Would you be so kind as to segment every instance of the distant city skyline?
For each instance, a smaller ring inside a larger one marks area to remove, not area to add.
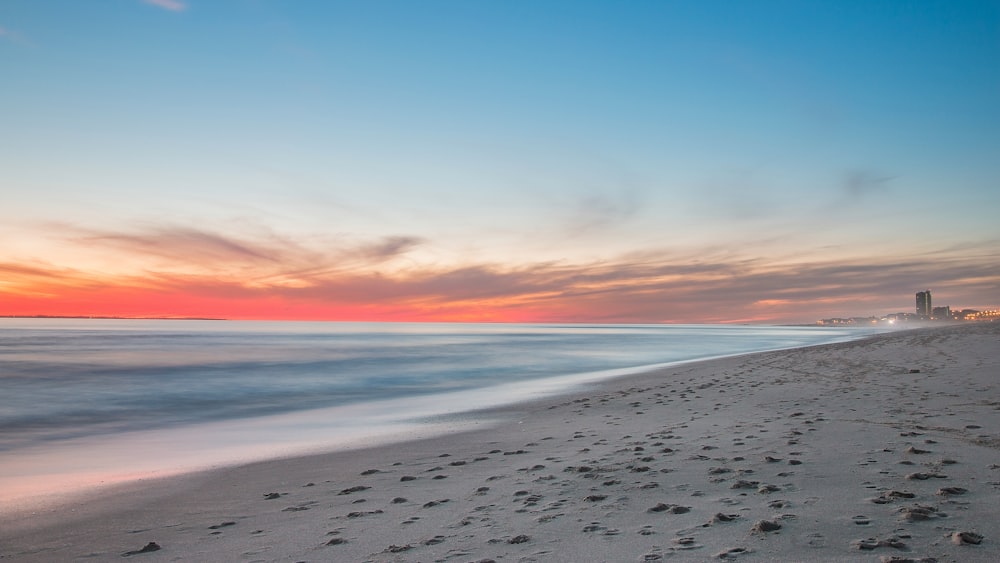
[[[488,2],[450,0],[299,2],[6,0],[0,8],[0,107],[5,108],[0,141],[0,314],[318,320],[663,323],[811,323],[820,317],[913,309],[913,283],[920,283],[959,308],[1000,308],[1000,110],[1000,8],[996,2],[690,2],[565,0]]]
[[[834,317],[820,319],[817,323],[831,325],[885,323],[892,324],[899,321],[981,321],[985,320],[992,321],[1000,320],[1000,308],[981,310],[969,308],[957,308],[953,309],[950,305],[934,306],[932,293],[929,288],[915,293],[915,308],[913,312],[900,311],[866,316]]]

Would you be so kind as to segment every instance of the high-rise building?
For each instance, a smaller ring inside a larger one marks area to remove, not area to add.
[[[948,320],[952,319],[952,314],[950,306],[942,306],[940,307],[934,307],[932,311],[932,315],[935,320]]]
[[[930,289],[916,293],[916,314],[921,317],[931,318],[932,314],[932,302]]]

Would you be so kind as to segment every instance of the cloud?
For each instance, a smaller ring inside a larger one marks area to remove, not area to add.
[[[0,289],[5,285],[12,286],[28,286],[34,284],[50,285],[56,284],[77,285],[83,279],[89,277],[87,273],[80,270],[60,267],[41,262],[27,263],[0,262]]]
[[[4,26],[0,26],[0,40],[5,40],[15,44],[26,45],[30,45],[21,34]]]
[[[585,196],[575,201],[569,208],[568,230],[573,234],[581,234],[614,226],[623,223],[635,216],[640,207],[638,196],[634,190],[626,190],[613,195],[601,194]]]
[[[888,184],[895,178],[890,176],[885,176],[869,170],[852,170],[847,173],[843,186],[845,193],[852,199],[861,199],[869,195],[888,191],[889,187]]]
[[[888,264],[848,260],[791,264],[777,267],[750,260],[735,264],[715,261],[677,263],[674,256],[664,254],[661,261],[614,261],[586,264],[539,263],[513,267],[483,264],[449,268],[419,267],[394,276],[370,272],[340,272],[312,278],[306,285],[249,286],[241,280],[221,280],[208,277],[162,276],[155,281],[162,291],[191,291],[203,294],[247,299],[278,298],[289,303],[309,303],[317,310],[353,310],[362,307],[397,310],[410,319],[426,314],[444,321],[470,312],[510,320],[535,321],[642,322],[809,322],[823,316],[850,316],[908,310],[915,280],[972,296],[995,295],[1000,281],[1000,270],[989,263],[954,260],[943,263],[931,256],[923,260],[911,257]]]
[[[0,263],[0,272],[6,276],[33,277],[52,277],[53,273],[51,269],[37,266],[32,266],[14,263]]]
[[[187,4],[180,0],[143,0],[144,3],[171,11],[183,11],[187,9]]]
[[[84,302],[100,302],[102,292],[127,295],[145,292],[147,304],[156,305],[160,302],[197,303],[200,309],[186,313],[253,318],[261,306],[279,303],[278,317],[291,309],[311,318],[380,320],[390,311],[397,319],[462,320],[472,316],[486,320],[615,322],[808,322],[820,317],[886,313],[910,309],[914,280],[925,281],[953,306],[987,305],[983,302],[956,301],[952,296],[961,292],[972,298],[995,296],[1000,285],[1000,271],[989,263],[954,261],[946,264],[910,258],[887,264],[841,261],[766,267],[753,262],[739,266],[715,262],[693,264],[608,262],[597,264],[567,264],[545,263],[514,267],[482,265],[448,268],[423,267],[392,276],[369,271],[327,273],[309,278],[300,284],[264,283],[259,279],[202,274],[151,273],[97,283],[83,275],[86,290],[95,296]],[[0,268],[8,279],[22,277],[27,285],[38,288],[46,272],[29,268],[10,274],[15,268]],[[62,288],[69,280],[66,273],[51,272]],[[121,314],[115,309],[104,314]]]
[[[378,241],[361,245],[357,250],[358,255],[368,260],[375,261],[380,261],[389,259],[405,253],[423,243],[425,240],[419,237],[407,236],[387,236]]]
[[[87,314],[128,314],[145,304],[160,313],[243,318],[303,318],[341,320],[465,320],[621,322],[809,322],[823,317],[879,314],[911,309],[913,289],[933,288],[937,298],[953,306],[991,307],[1000,291],[1000,257],[994,240],[879,261],[862,257],[830,259],[814,256],[775,260],[705,249],[700,252],[653,248],[588,262],[544,261],[500,264],[484,260],[449,265],[423,261],[408,253],[432,243],[416,236],[397,235],[365,240],[347,238],[290,240],[272,233],[226,233],[177,225],[149,225],[129,231],[75,230],[69,240],[105,258],[111,256],[130,267],[118,275],[97,270],[71,269],[38,262],[0,262],[0,314],[29,307],[22,296],[33,296],[66,306],[79,302]],[[149,254],[160,258],[151,264],[136,259]],[[103,302],[105,309],[90,308]]]
[[[95,256],[118,256],[120,264],[132,264],[132,269],[158,273],[202,275],[209,274],[219,277],[234,276],[260,284],[283,284],[304,285],[340,272],[366,270],[404,256],[425,242],[423,238],[406,235],[395,235],[359,240],[347,236],[310,238],[297,240],[249,225],[241,225],[236,232],[223,233],[218,230],[166,223],[139,224],[128,230],[96,229],[61,223],[47,225],[47,231],[60,233],[63,241],[74,245],[80,252]]]
[[[84,231],[79,239],[83,244],[110,246],[138,255],[151,255],[182,262],[199,263],[208,261],[241,262],[275,261],[276,250],[257,243],[248,242],[203,230],[187,227],[159,226],[132,233],[116,232]]]
[[[40,262],[26,263],[0,262],[0,304],[3,300],[2,298],[6,293],[16,299],[27,297],[38,297],[57,298],[68,290],[77,289],[91,290],[109,286],[98,275],[80,270],[59,267]],[[1,308],[0,314],[5,314]]]

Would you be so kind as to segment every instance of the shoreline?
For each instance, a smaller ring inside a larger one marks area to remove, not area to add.
[[[385,444],[411,440],[416,436],[454,433],[447,421],[474,419],[476,411],[572,393],[587,385],[696,361],[804,346],[803,340],[822,338],[828,342],[862,338],[873,330],[842,330],[782,334],[781,329],[771,328],[772,334],[751,345],[722,346],[711,356],[707,348],[686,349],[683,344],[669,342],[655,354],[635,355],[620,350],[621,362],[647,360],[644,365],[573,367],[536,377],[504,382],[503,376],[449,390],[447,383],[434,393],[379,397],[377,393],[363,401],[305,408],[299,402],[285,405],[286,410],[252,416],[224,416],[230,405],[240,405],[240,399],[229,401],[219,412],[203,411],[202,419],[186,424],[142,425],[74,435],[75,427],[66,428],[70,438],[17,443],[15,428],[5,434],[15,442],[0,464],[0,514],[51,504],[54,499],[143,478],[150,479],[266,460],[359,448],[358,444]],[[472,371],[485,372],[494,368],[505,374],[547,362],[544,352],[533,360],[493,360],[488,367]],[[548,353],[553,356],[587,350],[580,342]],[[135,357],[132,363],[139,372],[154,375],[154,369],[142,370],[147,357]],[[714,334],[722,340],[718,327],[694,327]],[[262,330],[257,325],[243,326],[256,336]],[[10,402],[16,413],[28,400]],[[154,389],[172,396],[173,389],[159,385]],[[250,399],[258,403],[270,393],[259,393]],[[145,328],[154,332],[168,328],[161,324]],[[197,392],[186,392],[185,397],[198,401]],[[271,391],[279,395],[287,390],[273,385]],[[146,401],[155,412],[161,408],[156,402]],[[463,328],[454,325],[441,333]],[[413,369],[407,365],[397,365],[396,369]],[[590,345],[603,346],[591,338]],[[147,359],[156,366],[156,357]],[[45,404],[36,405],[44,413]],[[295,377],[289,383],[294,389]]]
[[[374,447],[261,462],[115,487],[15,521],[0,519],[0,559],[31,561],[116,558],[154,542],[161,550],[141,552],[141,561],[226,560],[476,561],[483,560],[617,561],[665,558],[765,560],[902,556],[971,561],[996,559],[1000,532],[990,510],[1000,502],[1000,468],[990,468],[1000,446],[1000,383],[996,382],[999,324],[904,330],[847,342],[691,362],[594,383],[573,393],[458,415],[464,420],[500,420],[487,428]],[[980,544],[954,544],[951,536],[964,532],[984,536]],[[947,487],[965,492],[936,494]],[[906,479],[919,472],[932,477]]]
[[[487,430],[508,421],[504,417],[535,404],[548,404],[560,398],[582,394],[594,388],[610,385],[617,381],[651,374],[689,364],[696,364],[771,352],[777,352],[826,345],[826,343],[729,354],[657,364],[551,377],[546,379],[529,381],[519,384],[533,389],[518,398],[484,406],[470,406],[478,402],[473,399],[468,408],[395,421],[402,431],[366,436],[365,440],[374,445],[361,445],[362,440],[338,438],[338,445],[327,447],[319,446],[265,457],[172,469],[142,471],[137,477],[108,476],[120,482],[101,480],[98,485],[85,478],[80,482],[91,483],[47,490],[36,494],[33,501],[30,496],[9,498],[7,506],[0,506],[0,524],[15,522],[24,515],[56,513],[71,505],[89,503],[108,495],[139,494],[144,489],[160,486],[173,487],[170,482],[232,469],[269,463],[297,460],[378,448],[388,448],[411,442],[426,442],[441,438]],[[330,407],[295,413],[288,413],[244,420],[219,421],[214,424],[248,424],[312,412],[327,412]],[[459,392],[474,395],[520,385],[511,383],[495,387]],[[848,342],[870,338],[870,334],[843,341]],[[446,395],[435,396],[450,403]],[[502,396],[510,395],[511,391],[498,393]],[[551,391],[553,387],[567,390]]]

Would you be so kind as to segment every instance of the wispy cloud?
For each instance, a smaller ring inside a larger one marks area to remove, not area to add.
[[[187,9],[187,4],[180,0],[141,0],[147,4],[171,11],[182,11]]]
[[[249,285],[233,279],[162,277],[155,281],[163,291],[195,291],[254,299],[268,296],[336,311],[337,307],[391,307],[407,311],[412,318],[431,313],[447,319],[471,310],[523,320],[637,322],[814,321],[802,315],[845,316],[892,311],[894,304],[907,311],[914,279],[983,299],[996,294],[1000,283],[1000,271],[989,263],[910,258],[893,263],[838,261],[791,264],[770,268],[752,260],[739,264],[717,262],[675,263],[669,255],[660,262],[611,261],[597,264],[569,264],[545,263],[508,267],[485,264],[448,268],[419,267],[393,276],[369,271],[332,273],[310,279],[308,283],[267,286]]]
[[[26,295],[58,303],[104,303],[109,310],[86,313],[121,314],[125,296],[137,304],[175,303],[186,314],[243,318],[282,318],[372,319],[481,320],[622,322],[802,322],[828,316],[849,316],[909,310],[915,285],[933,288],[953,306],[990,306],[1000,292],[1000,256],[993,241],[883,261],[861,257],[829,259],[806,257],[777,260],[734,255],[709,249],[683,254],[671,249],[649,249],[590,262],[549,261],[500,264],[486,261],[448,265],[418,260],[415,251],[434,244],[420,237],[399,235],[367,240],[332,239],[295,241],[270,233],[228,234],[186,226],[151,225],[128,232],[77,230],[70,240],[100,254],[118,253],[123,263],[138,263],[133,270],[114,275],[94,270],[69,269],[38,262],[0,263],[0,314]],[[141,256],[156,255],[160,263],[140,263]]]
[[[406,253],[423,243],[425,240],[419,237],[407,236],[388,236],[373,242],[362,244],[356,251],[357,255],[369,261],[380,261],[389,259]]]
[[[108,286],[91,273],[69,268],[64,268],[41,262],[26,263],[0,262],[0,303],[6,293],[14,299],[19,299],[36,297],[57,298],[69,289],[95,289]]]
[[[570,209],[569,226],[571,233],[577,234],[602,229],[620,224],[632,218],[640,208],[637,194],[633,189],[613,194],[598,194],[586,196],[578,199]]]
[[[843,187],[848,197],[852,199],[860,199],[873,194],[888,191],[889,187],[889,183],[894,179],[890,176],[886,176],[870,170],[864,170],[862,169],[849,171],[846,176]]]
[[[7,41],[11,43],[25,45],[23,44],[28,44],[20,33],[4,26],[0,25],[0,41]]]
[[[224,233],[210,229],[165,223],[139,224],[128,230],[97,229],[61,223],[50,226],[49,231],[59,233],[63,241],[74,245],[82,251],[98,255],[116,254],[151,271],[196,274],[211,274],[223,277],[236,273],[242,278],[250,277],[264,284],[279,280],[294,280],[306,281],[340,272],[368,268],[387,263],[412,251],[425,242],[417,236],[395,235],[359,240],[348,237],[322,237],[301,241],[249,226],[236,233]]]
[[[211,261],[226,263],[236,261],[274,261],[273,250],[262,245],[207,231],[188,227],[157,226],[136,232],[83,231],[78,239],[82,244],[109,246],[134,254],[153,255],[172,260],[194,263]]]
[[[481,308],[522,313],[529,318],[547,317],[552,320],[598,320],[622,322],[769,320],[801,319],[802,312],[832,305],[831,316],[863,313],[842,308],[867,306],[865,301],[898,302],[908,307],[910,287],[915,279],[929,280],[937,287],[947,283],[984,296],[995,292],[1000,280],[1000,272],[989,264],[955,262],[945,265],[930,260],[919,262],[907,260],[889,265],[847,261],[789,265],[778,268],[763,268],[753,262],[740,266],[713,262],[691,264],[618,262],[576,265],[542,264],[513,267],[482,265],[440,269],[422,268],[396,277],[367,272],[317,277],[304,286],[253,287],[243,290],[279,296],[294,301],[303,300],[317,304],[390,305],[410,307],[413,311]],[[241,285],[237,280],[222,281],[229,296]],[[181,280],[160,280],[169,286]]]

